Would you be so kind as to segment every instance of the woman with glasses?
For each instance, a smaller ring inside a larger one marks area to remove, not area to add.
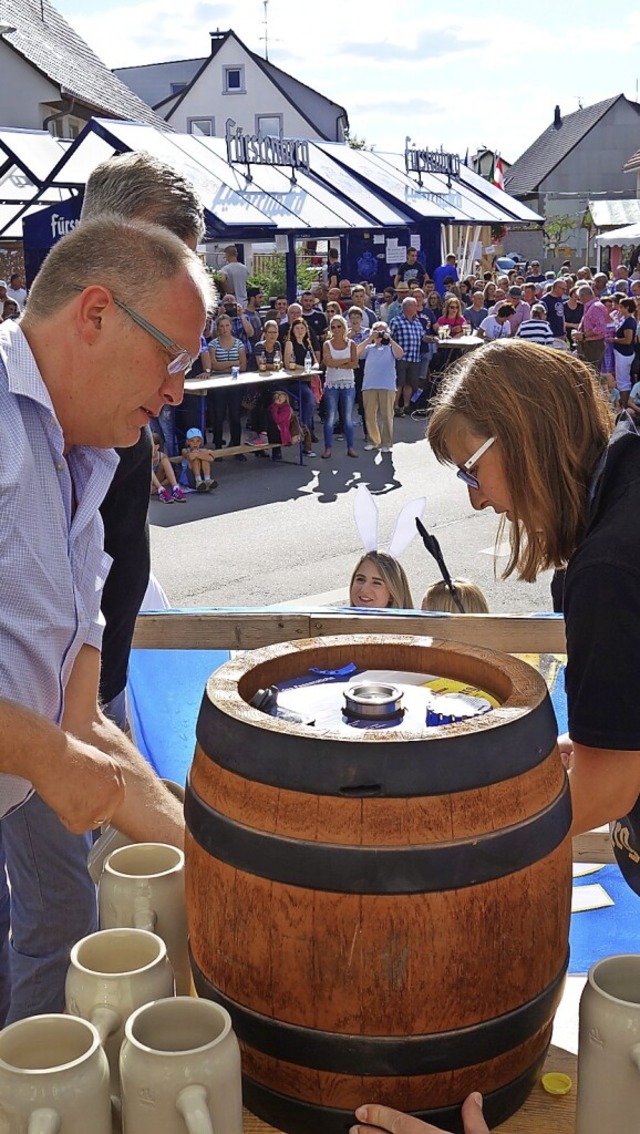
[[[213,415],[213,439],[214,449],[222,449],[224,420],[228,414],[230,437],[229,445],[233,447],[241,445],[241,417],[242,387],[226,387],[219,389],[212,389],[209,396]],[[241,341],[233,335],[231,317],[226,313],[218,316],[216,323],[216,336],[211,342],[209,348],[212,373],[219,373],[229,377],[232,367],[237,366],[242,371],[246,371],[247,365],[245,349]],[[246,461],[244,454],[235,454],[235,460]]]
[[[324,424],[325,451],[322,455],[324,459],[330,458],[332,453],[333,429],[338,410],[342,412],[347,449],[347,455],[356,459],[358,455],[354,447],[354,430],[352,414],[355,397],[355,378],[354,371],[358,361],[356,344],[347,338],[348,328],[346,319],[342,316],[334,315],[329,323],[329,337],[323,347],[323,360],[326,368],[324,394],[326,417]]]
[[[437,327],[448,327],[451,338],[462,335],[464,326],[464,322],[460,300],[454,296],[449,296],[445,298],[442,314],[437,320]]]

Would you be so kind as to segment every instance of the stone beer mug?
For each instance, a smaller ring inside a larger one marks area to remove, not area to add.
[[[240,1050],[229,1015],[224,1008],[208,1000],[183,997],[158,1001],[140,1008],[127,1020],[120,1058],[123,1134],[243,1134]]]
[[[189,994],[191,977],[188,953],[184,879],[184,853],[174,846],[152,843],[141,843],[119,848],[111,853],[106,860],[99,884],[100,923],[102,929],[127,927],[143,929],[155,933],[164,940],[175,978],[176,992],[180,995]]]
[[[90,1021],[96,1028],[108,1059],[111,1077],[111,1094],[117,1099],[120,1093],[118,1063],[120,1047],[123,1039],[125,1022],[135,1009],[153,1000],[172,996],[174,992],[174,978],[164,941],[155,934],[139,929],[124,928],[104,930],[85,937],[72,948],[65,986],[66,1011],[71,1015]]]
[[[106,859],[110,853],[122,846],[132,845],[133,841],[110,823],[102,828],[100,836],[93,845],[87,856],[87,868],[94,883],[98,884]],[[165,778],[161,781],[177,799],[184,805],[185,795],[185,788],[174,781]]]
[[[0,1134],[88,1134],[112,1134],[108,1063],[96,1029],[87,1021],[67,1016],[51,1014],[33,1017],[10,1025],[0,1033]]]
[[[605,1131],[613,1131],[617,1134],[637,1134],[640,1121],[640,955],[620,955],[602,959],[590,969],[580,1003],[576,1134],[601,1134]]]

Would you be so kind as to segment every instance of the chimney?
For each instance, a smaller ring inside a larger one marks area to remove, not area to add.
[[[211,44],[211,53],[213,53],[220,40],[224,38],[227,33],[218,29],[214,32],[210,32]]]
[[[554,112],[554,122],[553,124],[556,130],[559,130],[562,126],[562,120],[559,105],[556,105]]]

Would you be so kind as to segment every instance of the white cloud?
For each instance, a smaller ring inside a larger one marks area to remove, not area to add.
[[[603,24],[601,0],[582,0],[579,10],[554,5],[551,24],[540,5],[518,10],[507,0],[492,0],[490,8],[455,11],[419,0],[394,13],[387,0],[342,0],[336,5],[294,7],[289,0],[269,0],[270,60],[348,109],[353,131],[381,149],[402,149],[407,133],[418,143],[464,153],[482,144],[497,148],[512,161],[551,123],[556,103],[565,115],[577,109],[579,96],[584,106],[622,92],[626,79],[632,89],[624,92],[635,98],[636,54],[640,36],[640,14],[618,11],[614,24]],[[127,0],[81,0],[53,0],[109,67],[207,55],[211,30],[232,28],[253,50],[263,51],[262,0],[230,0],[219,4],[198,0]],[[634,137],[629,152],[639,143]]]

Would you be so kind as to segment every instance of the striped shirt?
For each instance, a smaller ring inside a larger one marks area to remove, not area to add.
[[[239,351],[245,346],[237,337],[230,348],[226,348],[222,346],[218,338],[214,338],[210,344],[210,350],[215,353],[215,358],[217,362],[226,362],[230,366],[239,364],[240,358]]]
[[[74,446],[65,459],[63,435],[46,388],[24,334],[14,321],[0,325],[0,535],[0,696],[20,704],[58,724],[63,714],[65,689],[78,653],[85,643],[100,649],[104,621],[100,612],[101,590],[112,560],[103,550],[103,532],[99,509],[119,460],[113,451]],[[0,816],[24,800],[32,787],[25,778],[0,774]]]
[[[541,345],[553,345],[555,340],[549,324],[546,320],[540,319],[527,319],[521,323],[515,336],[521,339]]]

